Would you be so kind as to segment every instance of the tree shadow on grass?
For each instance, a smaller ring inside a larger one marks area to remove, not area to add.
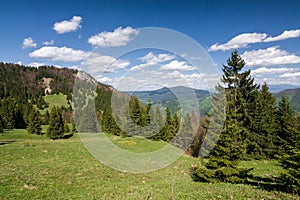
[[[13,140],[0,140],[0,146],[3,145],[9,144],[17,141]]]
[[[74,135],[72,134],[69,134],[65,135],[61,138],[64,139],[68,139],[72,137]]]
[[[286,192],[286,189],[282,181],[279,177],[267,177],[253,176],[251,179],[246,182],[246,184],[247,184],[258,187],[259,188],[268,191],[277,191]]]

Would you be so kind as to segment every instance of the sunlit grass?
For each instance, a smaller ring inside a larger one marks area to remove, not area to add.
[[[199,160],[187,156],[183,156],[169,166],[163,169],[148,173],[134,174],[121,172],[113,169],[102,164],[91,155],[85,148],[77,134],[68,140],[50,140],[43,136],[28,135],[25,130],[19,130],[7,131],[0,136],[0,141],[14,140],[14,142],[0,145],[0,199],[117,199],[256,199],[299,199],[299,196],[271,190],[267,191],[251,185],[233,184],[224,183],[218,184],[201,183],[192,181],[190,174],[190,166]],[[276,162],[270,161],[250,161],[241,163],[244,166],[257,166],[258,170],[253,172],[257,175],[263,176],[269,174],[275,174],[281,169]],[[142,146],[149,142],[139,138],[112,138],[115,136],[110,136],[112,140],[124,148],[128,148],[139,153],[142,149]],[[158,143],[154,149],[160,147],[164,144]],[[155,141],[151,141],[155,147]]]
[[[45,114],[47,109],[50,112],[53,106],[55,106],[62,107],[60,106],[68,107],[68,101],[66,99],[67,95],[59,94],[60,95],[53,94],[51,95],[47,95],[43,97],[45,100],[49,105],[49,107],[45,109],[41,110],[40,111],[41,114]]]

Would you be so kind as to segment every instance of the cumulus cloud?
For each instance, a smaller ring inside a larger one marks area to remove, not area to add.
[[[122,69],[128,66],[130,62],[126,60],[117,59],[113,57],[90,52],[86,52],[81,50],[76,50],[71,48],[65,47],[45,46],[41,48],[34,51],[29,54],[29,56],[35,58],[48,60],[52,61],[73,62],[81,62],[80,68],[83,68],[87,73],[91,73],[104,72],[109,73],[114,72],[118,69]],[[79,68],[77,65],[76,68]]]
[[[99,73],[112,73],[119,69],[123,69],[127,67],[130,63],[129,61],[125,60],[117,59],[113,57],[104,55],[100,55],[96,53],[91,53],[85,60],[81,62],[82,67],[87,70],[87,72],[92,74]]]
[[[107,32],[105,31],[98,34],[90,37],[88,40],[89,43],[95,46],[104,47],[115,47],[124,46],[128,44],[129,42],[133,40],[136,35],[138,35],[139,31],[130,27],[128,27],[124,28],[120,27],[111,32]]]
[[[28,48],[35,48],[37,46],[37,42],[36,44],[33,39],[30,37],[26,38],[23,40],[23,46],[22,47],[23,49]]]
[[[171,62],[160,67],[161,70],[179,70],[186,71],[195,70],[195,67],[188,65],[186,62],[174,60],[172,61]]]
[[[296,69],[294,68],[270,68],[263,67],[250,71],[253,72],[251,73],[255,75],[270,74],[280,74],[290,72],[296,71]]]
[[[289,30],[285,31],[281,34],[277,36],[273,37],[271,36],[265,39],[264,42],[270,42],[283,40],[291,38],[295,38],[300,37],[300,29],[295,29],[297,30]]]
[[[142,57],[138,58],[138,60],[140,60],[144,62],[148,62],[159,63],[171,60],[175,58],[175,55],[167,54],[160,54],[156,55],[152,53],[154,52],[149,52],[149,53]]]
[[[158,64],[161,63],[171,60],[175,58],[175,55],[167,54],[160,54],[156,55],[152,53],[154,52],[149,52],[149,53],[142,57],[136,59],[144,62],[146,62],[132,67],[131,70],[134,71],[143,69],[147,67],[153,66]]]
[[[223,44],[219,44],[217,43],[212,45],[209,49],[209,51],[214,51],[223,50],[223,51],[232,49],[236,49],[244,47],[247,47],[249,43],[250,44],[254,43],[263,42],[264,40],[267,36],[267,34],[263,33],[245,33],[238,35],[227,42],[228,43]]]
[[[30,53],[29,52],[29,56],[34,58],[43,59],[54,61],[73,62],[77,62],[87,58],[88,54],[86,52],[79,50],[75,50],[71,48],[65,47],[47,46],[45,46]]]
[[[283,40],[291,38],[296,38],[300,36],[300,29],[295,29],[297,30],[287,30],[285,31],[281,34],[275,37],[269,36],[265,33],[246,33],[240,34],[236,36],[227,42],[223,44],[216,43],[216,44],[211,45],[208,51],[215,51],[222,50],[224,51],[233,49],[244,48],[248,46],[249,44],[265,42],[271,42]]]
[[[49,40],[51,41],[44,41],[43,44],[46,45],[54,45],[54,40]]]
[[[300,63],[300,56],[293,54],[281,49],[279,49],[279,46],[274,46],[266,49],[262,49],[249,51],[245,51],[241,56],[245,61],[248,66],[271,66],[278,65],[295,64]]]
[[[35,67],[43,66],[46,64],[37,62],[33,62],[29,64],[28,65],[28,66]]]
[[[100,76],[94,78],[97,78],[95,79],[102,83],[111,83],[113,80],[111,78]]]
[[[68,32],[72,32],[78,30],[80,28],[81,28],[82,17],[78,16],[73,16],[71,20],[64,20],[60,22],[56,22],[53,26],[53,30],[54,30],[59,34],[63,34]]]

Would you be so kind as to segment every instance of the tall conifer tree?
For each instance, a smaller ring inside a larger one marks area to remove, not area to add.
[[[41,127],[40,114],[38,110],[33,109],[31,112],[31,113],[29,117],[29,121],[27,129],[28,133],[33,134],[35,134],[40,135],[41,133],[42,128]]]
[[[64,135],[64,120],[62,116],[62,112],[58,107],[54,106],[51,110],[50,114],[49,125],[49,126],[46,133],[49,138],[52,139],[58,139],[63,137]]]

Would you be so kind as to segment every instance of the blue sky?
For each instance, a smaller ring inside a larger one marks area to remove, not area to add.
[[[296,0],[279,1],[275,0],[245,1],[141,1],[119,1],[115,0],[103,1],[60,1],[56,0],[48,1],[1,1],[0,6],[1,25],[2,29],[1,34],[0,61],[36,66],[44,64],[62,67],[71,67],[85,70],[100,81],[113,85],[121,90],[135,90],[154,89],[165,86],[187,85],[196,88],[210,88],[218,79],[221,67],[226,61],[233,49],[237,49],[247,63],[247,69],[251,69],[256,82],[274,84],[289,84],[300,85],[300,3]],[[147,40],[146,35],[151,33],[149,44],[139,51],[138,41]],[[151,41],[157,44],[156,48],[149,48]],[[160,45],[167,45],[168,40],[170,48],[161,49]],[[199,44],[198,48],[194,46],[193,41]],[[176,34],[182,39],[177,41]],[[151,30],[143,27],[154,27]]]

